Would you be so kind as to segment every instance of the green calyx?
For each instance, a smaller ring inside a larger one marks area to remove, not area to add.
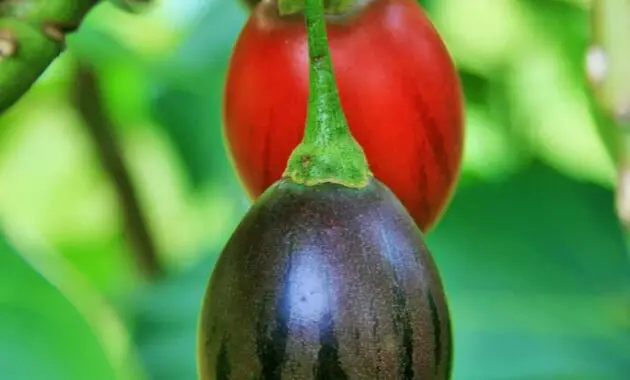
[[[361,5],[366,0],[323,0],[323,9],[325,14],[343,14]],[[278,11],[281,16],[285,16],[299,13],[304,11],[308,0],[277,0]]]
[[[324,15],[321,0],[306,0],[305,16],[308,35],[308,44],[310,67],[310,80],[308,110],[304,138],[290,156],[284,176],[297,183],[311,186],[324,183],[334,183],[354,188],[366,187],[372,174],[363,150],[351,134],[347,121],[342,109],[337,86],[333,72],[326,32]]]

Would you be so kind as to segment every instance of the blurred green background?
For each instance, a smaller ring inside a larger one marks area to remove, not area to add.
[[[8,380],[196,380],[195,333],[201,297],[218,253],[249,205],[227,158],[221,135],[221,96],[230,50],[248,14],[235,0],[164,0],[143,16],[127,14],[106,3],[97,7],[69,42],[69,48],[17,105],[0,117],[0,340],[0,378]],[[454,380],[630,379],[630,270],[623,232],[614,213],[615,166],[597,131],[605,122],[594,106],[584,76],[584,57],[589,41],[589,0],[421,0],[444,39],[460,70],[467,100],[467,129],[464,170],[454,200],[437,228],[426,237],[442,272],[451,307],[455,333]],[[122,153],[165,275],[153,279],[137,268],[134,254],[143,238],[133,234],[125,218],[129,210],[120,200],[120,181],[102,158],[107,149],[95,137],[89,97],[75,94],[79,63],[93,67],[108,125]]]

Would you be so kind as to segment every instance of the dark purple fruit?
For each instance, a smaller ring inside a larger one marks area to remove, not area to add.
[[[213,272],[205,298],[200,322],[198,355],[200,380],[356,380],[391,379],[442,380],[450,377],[452,351],[449,315],[439,275],[419,229],[398,200],[385,186],[372,179],[367,187],[358,190],[330,183],[309,187],[282,180],[271,187],[250,210],[227,244]]]

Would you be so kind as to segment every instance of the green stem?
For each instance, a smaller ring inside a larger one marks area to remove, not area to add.
[[[349,12],[366,4],[370,0],[322,0],[323,2],[322,6],[325,14],[341,14]],[[277,0],[279,14],[283,16],[294,14],[304,11],[308,0]],[[254,2],[259,3],[259,0]],[[251,4],[254,1],[250,1]]]
[[[63,51],[65,47],[65,37],[77,29],[88,12],[99,3],[99,0],[0,0],[0,114],[7,110],[25,94],[48,67]],[[148,2],[139,0],[118,0],[119,3]]]
[[[306,0],[305,16],[308,35],[308,47],[310,67],[310,81],[307,117],[303,141],[294,151],[290,157],[284,176],[291,178],[294,182],[311,186],[323,183],[337,183],[348,187],[359,188],[366,186],[371,175],[367,161],[362,148],[353,137],[343,112],[333,71],[326,32],[323,8],[320,0]]]

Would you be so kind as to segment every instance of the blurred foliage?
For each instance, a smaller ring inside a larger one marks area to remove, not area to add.
[[[122,326],[116,319],[115,312],[98,300],[102,297],[90,290],[90,286],[80,282],[80,276],[64,266],[63,259],[52,261],[50,257],[41,258],[39,254],[19,254],[4,236],[0,236],[0,267],[3,271],[0,281],[0,311],[0,351],[2,355],[0,362],[0,372],[4,378],[19,379],[96,379],[110,380],[115,378],[126,379],[139,379],[130,370],[139,367],[124,356],[129,347],[120,333]]]
[[[195,334],[200,301],[215,258],[249,204],[227,159],[221,135],[222,87],[231,48],[246,17],[246,9],[233,0],[164,0],[143,15],[127,15],[105,2],[95,9],[77,34],[68,39],[69,49],[14,108],[0,118],[0,217],[7,240],[0,240],[0,379],[122,379],[195,380]],[[456,195],[446,215],[427,239],[443,274],[453,314],[456,352],[454,380],[542,379],[627,379],[630,372],[630,267],[613,206],[614,165],[608,152],[611,142],[599,135],[608,122],[593,105],[583,67],[590,38],[588,0],[421,0],[458,64],[467,100],[467,129],[464,170]],[[102,80],[105,103],[118,137],[169,277],[155,283],[144,282],[134,267],[112,181],[103,170],[69,93],[79,58],[93,64]]]

